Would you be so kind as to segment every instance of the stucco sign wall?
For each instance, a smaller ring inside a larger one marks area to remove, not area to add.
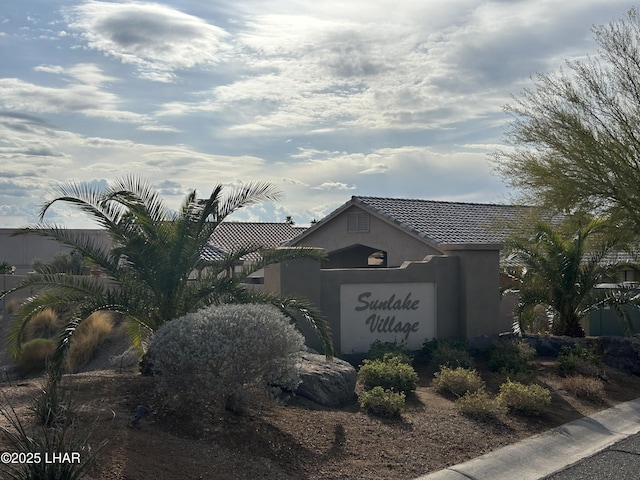
[[[436,338],[436,283],[379,283],[377,284],[342,284],[340,288],[340,309],[341,349],[343,353],[366,353],[375,340],[403,343],[408,349],[419,350],[426,339]]]

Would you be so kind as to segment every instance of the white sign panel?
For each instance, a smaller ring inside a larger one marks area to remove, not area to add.
[[[406,347],[413,350],[419,350],[425,341],[436,337],[436,290],[435,283],[393,283],[391,284],[343,284],[340,291],[341,339],[341,349],[344,354],[368,352],[372,343],[376,340],[401,343]]]

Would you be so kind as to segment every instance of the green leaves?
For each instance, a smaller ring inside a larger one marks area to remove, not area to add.
[[[217,184],[208,198],[199,199],[195,191],[188,193],[177,213],[169,211],[156,191],[149,183],[135,176],[126,176],[104,190],[97,189],[95,185],[72,182],[58,186],[56,197],[44,203],[40,213],[42,221],[50,207],[59,202],[78,208],[106,230],[112,244],[108,247],[98,244],[88,235],[72,233],[64,228],[44,222],[21,230],[19,234],[32,233],[52,238],[76,250],[106,273],[106,278],[49,273],[29,275],[15,290],[30,288],[39,290],[37,297],[26,303],[20,311],[11,334],[12,349],[16,353],[20,348],[24,327],[39,310],[49,307],[69,312],[71,321],[60,338],[60,347],[67,345],[78,324],[96,310],[110,310],[124,314],[131,323],[132,343],[142,347],[147,335],[165,323],[207,306],[225,303],[246,303],[258,301],[275,304],[292,319],[306,321],[322,340],[327,356],[333,353],[329,327],[312,305],[298,299],[285,299],[249,292],[241,283],[247,275],[272,263],[299,258],[325,258],[318,250],[302,247],[282,249],[270,249],[258,244],[242,245],[218,262],[202,263],[201,252],[218,225],[230,214],[243,206],[280,198],[280,193],[273,185],[262,182],[252,182],[229,188]],[[245,256],[258,252],[260,259],[252,265],[237,269]]]
[[[520,240],[507,243],[513,259],[519,260],[523,267],[517,276],[520,283],[518,312],[521,316],[527,309],[539,304],[551,307],[554,313],[552,332],[559,335],[583,336],[584,332],[580,324],[581,319],[594,309],[607,305],[619,305],[623,298],[631,303],[632,297],[624,297],[620,294],[604,296],[596,291],[596,286],[612,276],[621,268],[620,264],[608,262],[607,255],[624,244],[619,238],[604,235],[608,224],[601,220],[594,220],[568,235],[546,223],[537,224],[533,239],[529,242]]]

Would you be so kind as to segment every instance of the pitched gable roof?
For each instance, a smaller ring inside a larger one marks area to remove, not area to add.
[[[229,253],[239,247],[255,244],[271,248],[279,246],[303,232],[306,227],[297,227],[288,223],[250,222],[222,222],[215,230],[201,254],[201,259],[205,261],[213,261],[220,260]],[[259,256],[256,252],[242,259],[249,262],[258,260]]]
[[[512,205],[468,203],[426,200],[359,196],[353,196],[350,200],[290,242],[297,245],[305,237],[352,206],[357,206],[422,239],[434,245],[445,244],[478,243],[503,243],[516,225],[522,224],[529,214],[531,207]]]
[[[370,197],[353,197],[353,203],[369,209],[388,219],[402,228],[411,232],[436,244],[485,243],[503,243],[507,235],[509,227],[522,222],[530,207],[494,204],[464,203],[440,201]]]

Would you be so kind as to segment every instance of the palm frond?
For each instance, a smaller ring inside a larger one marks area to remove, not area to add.
[[[216,223],[221,221],[235,211],[243,207],[266,201],[274,201],[280,199],[282,195],[280,191],[272,184],[265,182],[250,182],[234,188],[229,191],[224,197],[219,200],[219,208],[215,219]]]

